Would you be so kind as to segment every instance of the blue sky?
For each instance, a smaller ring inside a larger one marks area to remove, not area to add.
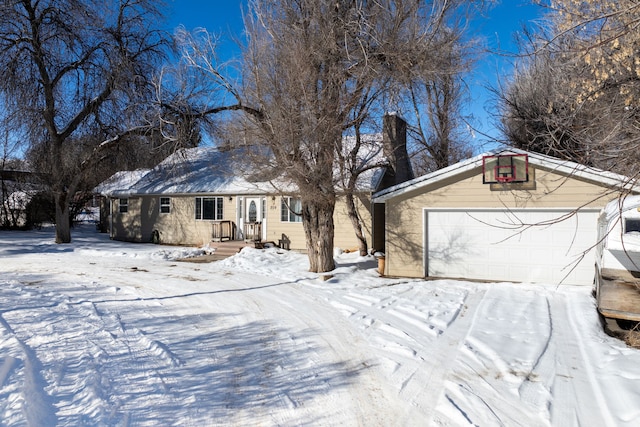
[[[241,5],[247,2],[242,0],[225,0],[221,1],[203,0],[170,0],[167,15],[169,29],[181,24],[189,30],[202,26],[212,33],[223,35],[227,42],[221,47],[232,50],[233,46],[229,39],[229,35],[240,35],[242,31]],[[480,152],[496,147],[482,133],[488,134],[494,137],[498,135],[493,124],[491,116],[495,111],[490,102],[492,97],[486,86],[495,87],[499,79],[507,78],[510,74],[512,58],[507,55],[485,54],[476,65],[475,69],[466,80],[471,90],[471,98],[467,111],[474,116],[473,126],[479,131],[475,133],[476,152]],[[514,33],[541,16],[541,8],[530,4],[528,0],[503,0],[492,8],[486,17],[476,17],[472,27],[471,37],[482,37],[490,50],[515,53]],[[226,52],[220,52],[223,59]]]

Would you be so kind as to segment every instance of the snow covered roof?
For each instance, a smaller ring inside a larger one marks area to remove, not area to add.
[[[149,169],[140,169],[132,171],[121,171],[117,172],[94,188],[94,193],[106,196],[111,196],[120,193],[125,193],[144,176],[149,172]]]
[[[246,154],[242,149],[230,150],[223,150],[213,147],[196,147],[177,151],[151,170],[125,171],[117,173],[95,188],[95,192],[112,197],[127,197],[136,195],[183,194],[217,194],[224,195],[273,193],[277,191],[295,191],[291,186],[276,179],[271,181],[266,178],[259,178],[259,171],[251,170],[251,166],[245,161]],[[373,191],[384,172],[385,164],[380,135],[363,136],[363,143],[356,160],[356,168],[362,172],[357,181],[356,191]],[[338,167],[336,173],[338,185],[346,185],[348,178],[340,176]],[[345,151],[352,146],[349,138],[345,138]]]
[[[177,151],[151,170],[130,188],[129,194],[134,195],[173,194],[212,194],[250,194],[258,192],[273,192],[274,186],[268,182],[253,182],[246,178],[245,165],[242,161],[241,151],[235,150],[221,150],[210,147],[196,147]]]
[[[356,184],[356,191],[375,191],[384,175],[388,161],[385,157],[382,142],[382,133],[362,135],[354,164],[344,166],[353,166],[351,169],[359,172]],[[348,136],[343,139],[343,156],[349,163],[349,151],[355,147],[356,139],[352,136]],[[335,173],[339,186],[346,187],[349,179],[349,174],[342,175],[339,163],[335,169]]]
[[[545,169],[565,175],[569,175],[606,186],[616,187],[622,189],[632,189],[636,191],[640,190],[630,178],[622,175],[582,165],[571,161],[563,160],[542,154],[530,152],[514,148],[508,148],[484,153],[447,167],[388,188],[374,194],[374,201],[380,203],[406,193],[441,181],[466,172],[482,167],[482,159],[486,156],[504,154],[527,154],[529,163]]]

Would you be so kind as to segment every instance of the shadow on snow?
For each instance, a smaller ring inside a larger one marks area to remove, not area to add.
[[[346,361],[327,363],[316,359],[321,341],[314,330],[290,330],[267,320],[242,323],[238,313],[174,314],[161,300],[199,295],[195,294],[134,300],[72,301],[73,285],[63,294],[13,281],[0,284],[0,314],[4,331],[0,346],[0,353],[10,361],[0,365],[6,367],[0,389],[0,410],[20,425],[20,419],[34,402],[25,401],[26,411],[18,406],[16,396],[40,395],[49,407],[31,408],[40,419],[56,420],[63,425],[95,424],[104,425],[173,425],[188,422],[233,422],[243,426],[258,421],[276,424],[284,420],[270,419],[272,413],[283,411],[289,417],[302,416],[304,412],[295,413],[296,408],[313,405],[314,399],[346,386],[365,368]],[[317,422],[322,420],[286,419],[286,423]],[[83,292],[79,285],[75,290],[77,297]],[[212,294],[239,290],[207,292]]]

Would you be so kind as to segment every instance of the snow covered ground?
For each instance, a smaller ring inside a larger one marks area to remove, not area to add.
[[[196,249],[115,242],[89,228],[74,231],[72,245],[55,245],[52,229],[35,232],[0,232],[0,424],[10,426],[145,426],[172,425],[189,426],[308,425],[331,426],[550,426],[638,426],[640,421],[640,352],[604,334],[597,318],[590,287],[410,280],[377,277],[374,260],[343,253],[331,280],[322,281],[308,271],[306,256],[274,249],[245,251],[226,260],[205,265],[175,261]]]

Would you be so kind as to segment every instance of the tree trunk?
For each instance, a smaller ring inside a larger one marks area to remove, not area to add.
[[[333,254],[334,224],[333,219],[333,214],[335,206],[335,201],[303,200],[302,215],[305,234],[310,265],[309,271],[319,273],[331,271],[335,269]]]
[[[67,192],[61,191],[55,191],[54,196],[56,215],[55,213],[56,220],[56,232],[55,243],[70,243],[71,241],[69,210],[69,196]]]
[[[359,243],[359,254],[362,256],[366,256],[368,252],[368,245],[365,237],[362,231],[362,227],[360,218],[357,211],[355,200],[353,193],[348,192],[345,197],[346,197],[347,213],[350,219]]]
[[[8,190],[6,187],[4,179],[1,179],[1,193],[0,202],[2,205],[2,214],[0,214],[1,221],[0,225],[4,227],[8,227],[10,219],[9,218],[9,202],[8,197],[9,195]]]

